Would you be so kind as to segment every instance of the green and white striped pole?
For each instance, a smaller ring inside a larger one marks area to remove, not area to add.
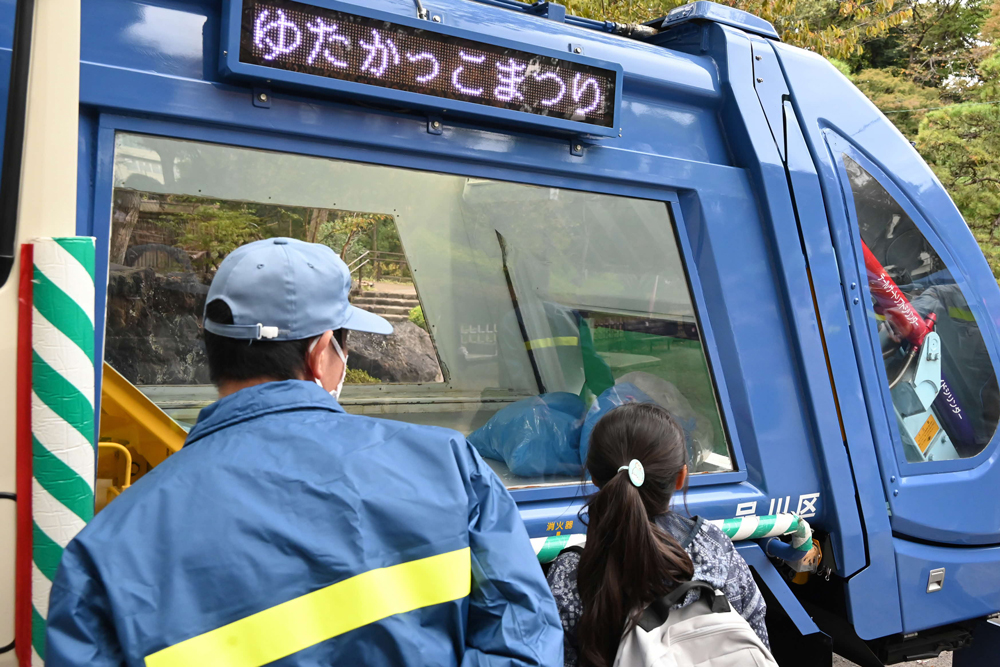
[[[746,516],[720,520],[713,520],[708,522],[717,526],[733,541],[754,540],[780,536],[795,532],[798,528],[800,520],[796,515],[791,513],[761,516]]]
[[[86,237],[41,238],[33,242],[32,364],[31,401],[32,467],[32,666],[43,664],[45,655],[45,633],[51,584],[65,547],[94,515],[95,451],[94,298],[95,239]]]

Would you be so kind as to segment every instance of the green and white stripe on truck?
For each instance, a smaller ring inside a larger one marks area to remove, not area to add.
[[[801,551],[808,551],[812,548],[811,529],[806,521],[791,513],[784,513],[774,515],[737,517],[728,519],[706,521],[716,526],[734,542],[792,535],[792,546]],[[554,560],[561,550],[569,546],[582,546],[587,538],[584,533],[574,533],[534,538],[530,541],[541,564]]]

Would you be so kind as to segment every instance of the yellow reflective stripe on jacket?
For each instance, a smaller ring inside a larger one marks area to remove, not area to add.
[[[372,570],[275,606],[161,650],[144,658],[146,667],[259,667],[355,629],[394,615],[467,597],[471,589],[471,559],[469,547],[454,551],[389,567]]]
[[[566,336],[562,337],[556,337],[536,339],[531,340],[526,343],[526,349],[530,350],[564,346],[575,346],[579,345],[579,338],[574,336]]]

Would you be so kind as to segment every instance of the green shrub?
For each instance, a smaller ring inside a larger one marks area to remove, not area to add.
[[[375,384],[380,383],[380,380],[372,376],[362,369],[348,368],[346,375],[345,384]]]
[[[422,311],[422,307],[419,305],[410,310],[408,317],[409,321],[426,330],[427,328],[426,322]]]

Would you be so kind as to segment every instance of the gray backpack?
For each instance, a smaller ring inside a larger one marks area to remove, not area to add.
[[[725,595],[705,582],[694,581],[683,583],[665,596],[654,602],[644,610],[636,626],[622,638],[613,667],[779,667],[769,651],[744,618],[732,609]],[[670,609],[686,597],[691,590],[701,593],[699,599],[693,603],[680,609]]]

